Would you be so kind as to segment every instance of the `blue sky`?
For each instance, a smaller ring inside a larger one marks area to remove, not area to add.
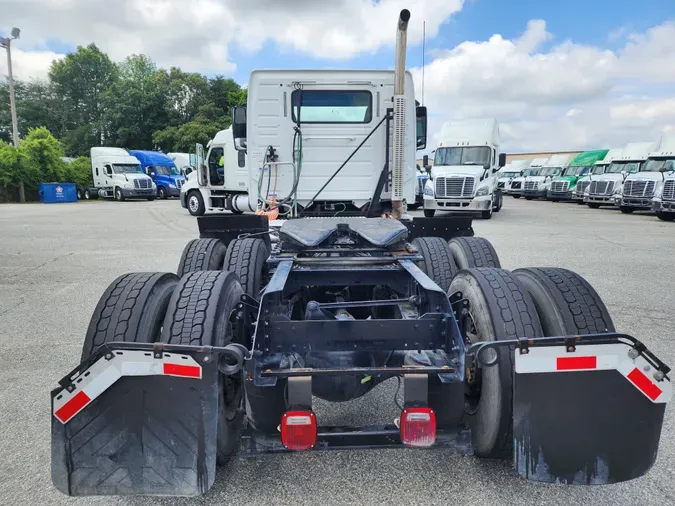
[[[22,28],[21,39],[13,44],[14,71],[18,78],[45,77],[52,61],[78,46],[94,42],[118,62],[132,53],[146,53],[162,67],[176,66],[210,75],[225,74],[245,85],[253,68],[392,68],[394,60],[393,49],[396,15],[402,7],[412,12],[407,62],[416,79],[416,91],[420,94],[422,56],[421,29],[424,19],[427,23],[425,82],[425,103],[430,108],[432,137],[439,138],[447,122],[466,117],[495,117],[501,122],[504,144],[509,150],[610,148],[637,139],[653,139],[675,128],[675,0],[570,0],[562,2],[542,0],[310,0],[115,0],[113,9],[105,0],[30,0],[4,0],[0,32],[6,34],[13,25]],[[4,58],[0,58],[0,75],[7,73]]]

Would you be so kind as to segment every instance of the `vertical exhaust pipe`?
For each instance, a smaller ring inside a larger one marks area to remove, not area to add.
[[[408,23],[411,15],[409,10],[403,9],[400,13],[397,28],[395,59],[393,110],[393,125],[391,183],[392,217],[399,220],[402,213],[403,185],[403,173],[405,162],[405,151],[406,111],[405,82],[407,35]]]

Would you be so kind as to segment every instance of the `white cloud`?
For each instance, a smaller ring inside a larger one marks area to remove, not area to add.
[[[396,18],[402,8],[408,8],[412,14],[408,40],[412,44],[422,41],[422,20],[427,20],[427,37],[435,37],[442,23],[463,6],[463,0],[335,0],[327,1],[301,0],[115,0],[3,0],[3,18],[22,28],[21,46],[44,48],[48,40],[58,40],[71,45],[85,45],[93,41],[115,60],[121,60],[131,53],[145,53],[163,67],[175,65],[188,70],[215,72],[231,72],[236,69],[230,53],[233,44],[249,53],[259,51],[267,41],[320,58],[345,60],[356,56],[361,52],[372,52],[394,43]]]
[[[52,60],[63,58],[64,55],[55,53],[51,51],[24,51],[12,46],[11,56],[12,54],[12,68],[14,79],[25,80],[31,78],[42,79],[46,79]],[[0,76],[4,77],[8,75],[8,71],[6,55],[3,50],[0,54]]]
[[[465,42],[445,52],[436,53],[435,59],[425,67],[425,103],[434,117],[430,121],[430,129],[438,141],[448,120],[482,117],[495,117],[500,120],[503,146],[505,150],[556,150],[619,146],[635,140],[656,139],[664,131],[675,127],[675,93],[671,86],[664,91],[657,88],[660,83],[675,83],[675,23],[666,22],[641,34],[630,34],[623,48],[615,52],[604,48],[580,44],[567,40],[547,48],[545,44],[553,39],[543,20],[531,20],[519,39],[508,40],[497,34],[482,42]],[[417,86],[421,86],[421,69],[413,69]]]

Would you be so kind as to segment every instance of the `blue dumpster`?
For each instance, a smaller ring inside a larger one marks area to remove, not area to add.
[[[54,203],[77,202],[77,196],[76,185],[72,183],[43,183],[39,185],[39,191],[40,201],[43,203]]]

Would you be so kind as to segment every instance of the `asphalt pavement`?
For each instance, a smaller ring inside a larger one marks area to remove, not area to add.
[[[457,505],[545,504],[656,505],[675,504],[675,444],[673,408],[668,406],[656,465],[646,477],[614,486],[575,487],[529,483],[515,474],[509,463],[482,461],[470,456],[459,456],[445,450],[392,450],[309,453],[234,461],[220,471],[210,493],[197,499],[153,498],[69,498],[52,487],[50,473],[50,389],[77,364],[86,328],[96,303],[108,284],[122,273],[138,271],[175,271],[186,241],[198,236],[196,221],[175,200],[150,202],[91,202],[50,205],[0,205],[0,455],[0,505],[151,505],[155,504],[320,505],[450,504]],[[505,268],[533,266],[558,266],[575,270],[588,279],[603,297],[618,329],[642,339],[664,362],[675,365],[675,268],[675,225],[645,214],[624,215],[613,209],[594,210],[572,204],[522,201],[507,197],[502,211],[491,220],[474,222],[475,233],[492,241]],[[359,423],[392,420],[395,382],[389,381],[359,400],[338,404],[320,403],[316,408],[323,423]]]

